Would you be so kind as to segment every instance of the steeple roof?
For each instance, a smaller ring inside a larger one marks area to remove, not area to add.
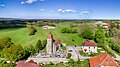
[[[48,39],[53,39],[53,36],[51,32],[48,34]]]

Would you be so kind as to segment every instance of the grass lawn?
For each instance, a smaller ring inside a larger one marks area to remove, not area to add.
[[[48,36],[49,32],[53,32],[52,33],[54,37],[54,39],[60,39],[62,43],[68,43],[66,44],[70,46],[75,45],[81,45],[81,44],[84,39],[80,37],[79,37],[77,33],[75,34],[73,34],[61,33],[61,29],[67,27],[69,27],[71,23],[72,24],[77,24],[79,23],[65,22],[64,23],[62,22],[60,23],[56,23],[56,28],[54,29],[45,30],[40,27],[37,27],[37,31],[35,35],[29,36],[28,33],[28,29],[26,28],[20,28],[16,29],[18,28],[14,29],[16,28],[12,29],[6,29],[0,30],[0,38],[6,37],[7,36],[12,38],[12,42],[16,44],[17,45],[27,46],[31,45],[35,45],[39,39],[42,41],[46,39],[47,39],[47,34]],[[71,40],[74,39],[74,41]]]
[[[53,65],[47,64],[43,67],[56,67],[56,65]]]
[[[59,67],[67,67],[62,63],[60,63],[56,66]]]
[[[89,60],[87,59],[83,61],[80,62],[82,63],[78,65],[81,67],[90,67],[89,62]]]
[[[65,63],[60,63],[56,65],[54,64],[55,65],[45,64],[45,67],[89,67],[89,60],[87,59],[83,60],[85,61],[80,61],[80,64],[77,64],[77,62],[75,62],[72,64],[67,64],[69,63],[63,64]]]

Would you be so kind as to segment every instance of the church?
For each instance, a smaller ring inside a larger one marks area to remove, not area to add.
[[[60,40],[55,40],[53,39],[53,35],[50,33],[49,32],[47,39],[47,43],[46,48],[47,54],[55,54],[60,51],[61,51],[62,47],[62,42],[61,44]]]

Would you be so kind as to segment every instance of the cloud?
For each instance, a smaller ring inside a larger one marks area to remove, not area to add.
[[[62,10],[63,9],[58,9],[58,12],[61,12]]]
[[[67,9],[63,10],[64,9],[58,9],[58,12],[68,12],[69,13],[76,12],[76,10]]]
[[[24,3],[31,4],[35,2],[39,0],[28,0],[24,2],[23,0],[21,3],[22,4],[26,4]]]
[[[22,1],[21,4],[22,4],[26,3]]]
[[[6,5],[2,4],[0,6],[3,7]]]
[[[40,8],[40,11],[44,11],[46,9]]]
[[[83,18],[89,18],[91,14],[91,12],[89,11],[81,11],[80,13],[80,17]]]
[[[85,14],[89,14],[91,12],[89,11],[84,11],[80,12],[81,15]]]
[[[27,0],[26,3],[30,4],[37,1],[38,0]]]
[[[44,0],[29,0],[25,1],[26,2],[22,1],[21,4],[26,4],[24,3],[31,4],[38,1],[46,1]]]

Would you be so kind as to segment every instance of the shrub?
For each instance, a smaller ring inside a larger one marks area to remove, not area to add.
[[[67,56],[68,60],[71,56],[71,53],[68,53]]]

